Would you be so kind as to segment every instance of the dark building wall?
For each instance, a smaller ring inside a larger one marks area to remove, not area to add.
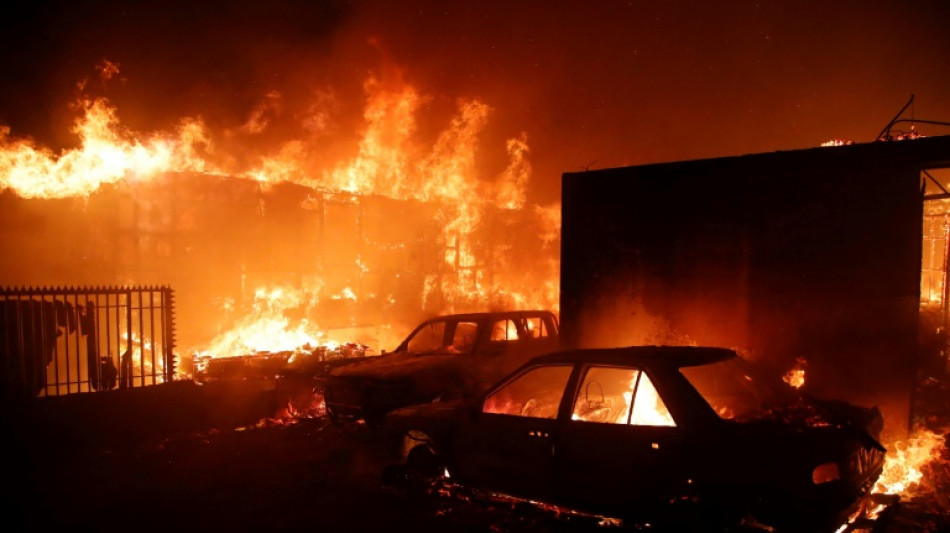
[[[922,220],[920,168],[944,165],[950,157],[950,137],[845,146],[564,174],[561,279],[561,312],[565,342],[575,346],[682,343],[731,347],[769,366],[776,373],[788,370],[798,356],[807,359],[806,387],[818,397],[837,397],[884,408],[892,426],[905,424],[916,366]]]

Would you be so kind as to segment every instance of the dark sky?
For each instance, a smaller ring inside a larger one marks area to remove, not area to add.
[[[167,128],[180,117],[200,115],[212,126],[235,127],[270,90],[279,90],[287,101],[306,101],[319,87],[332,87],[340,103],[338,135],[355,139],[364,98],[362,79],[395,64],[424,95],[443,124],[457,99],[478,97],[493,108],[483,141],[484,151],[503,152],[504,139],[527,132],[534,172],[533,200],[544,202],[558,199],[561,171],[809,147],[834,138],[869,142],[914,93],[916,118],[950,121],[950,3],[938,0],[901,1],[661,2],[439,1],[213,1],[112,2],[6,2],[0,10],[0,124],[10,125],[13,136],[29,136],[55,148],[75,141],[67,132],[78,80],[91,79],[87,92],[109,96],[127,126],[144,131]],[[121,64],[121,79],[105,87],[96,87],[93,66],[104,58]],[[929,134],[950,133],[931,126],[922,130]]]

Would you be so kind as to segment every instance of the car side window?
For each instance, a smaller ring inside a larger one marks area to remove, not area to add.
[[[483,413],[511,415],[524,417],[556,419],[559,405],[572,370],[571,365],[553,365],[534,368],[522,374],[490,394],[486,399],[482,407]]]
[[[525,319],[525,327],[528,337],[534,339],[546,338],[550,336],[550,333],[547,326],[541,317],[529,317]]]
[[[478,325],[476,322],[460,322],[456,324],[454,332],[452,343],[446,350],[452,353],[467,354],[471,352],[475,342]]]
[[[440,349],[442,347],[445,334],[446,322],[436,322],[427,324],[415,333],[408,343],[408,352],[421,353]]]
[[[518,339],[518,332],[517,327],[514,321],[510,319],[503,319],[494,322],[492,325],[490,341],[513,341]]]
[[[646,373],[634,368],[600,367],[591,367],[586,372],[573,407],[572,420],[587,422],[618,424],[659,426],[674,426],[675,424],[666,407]]]

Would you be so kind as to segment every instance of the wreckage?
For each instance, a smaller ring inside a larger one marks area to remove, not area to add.
[[[415,479],[435,479],[448,475],[456,483],[576,510],[641,523],[727,525],[750,519],[784,531],[820,531],[840,525],[859,505],[882,471],[885,450],[877,441],[883,425],[879,410],[808,398],[781,384],[769,382],[733,351],[720,348],[647,346],[565,351],[537,357],[474,400],[423,404],[395,410],[386,419],[386,432],[405,469],[402,475]]]
[[[285,350],[276,352],[264,351],[227,357],[214,357],[210,355],[201,355],[194,358],[194,380],[201,383],[223,380],[245,380],[249,379],[272,380],[289,377],[321,380],[335,367],[348,364],[373,355],[370,347],[357,343],[346,343],[334,346],[321,345],[316,347],[305,345],[293,350]]]
[[[424,321],[391,353],[333,370],[328,377],[325,388],[325,401],[328,414],[336,419],[362,419],[371,424],[379,422],[385,413],[395,408],[422,402],[474,396],[498,379],[534,356],[557,349],[559,340],[557,319],[551,312],[536,310],[446,315]]]

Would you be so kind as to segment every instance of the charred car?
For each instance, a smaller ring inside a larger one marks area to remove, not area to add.
[[[535,310],[446,315],[424,321],[392,352],[334,369],[327,378],[324,391],[327,413],[334,419],[363,419],[370,424],[378,423],[387,412],[396,408],[419,403],[475,396],[503,376],[520,366],[533,357],[557,349],[559,340],[557,319],[550,311]]]
[[[411,480],[450,476],[453,483],[597,515],[654,524],[687,522],[674,530],[691,529],[688,524],[737,523],[750,519],[780,530],[818,531],[833,527],[855,508],[883,470],[884,450],[876,439],[884,425],[879,410],[804,398],[788,386],[766,383],[750,364],[728,349],[697,347],[630,347],[556,352],[536,358],[473,400],[412,406],[393,411],[386,419],[386,430],[402,459],[401,471]]]

